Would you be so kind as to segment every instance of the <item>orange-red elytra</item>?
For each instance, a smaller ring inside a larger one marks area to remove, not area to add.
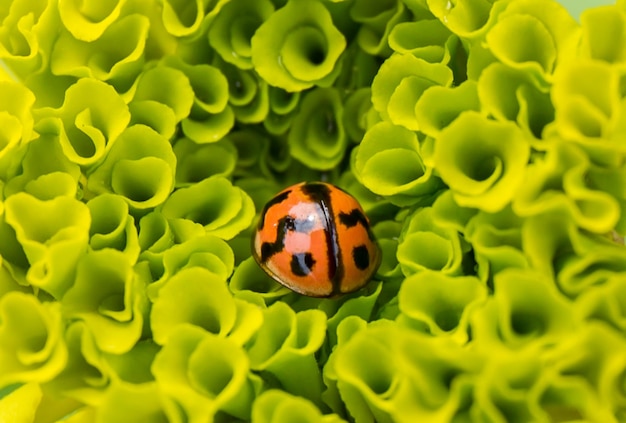
[[[281,284],[300,294],[315,297],[334,297],[355,291],[366,285],[376,272],[381,260],[381,253],[372,233],[366,215],[356,199],[336,186],[322,182],[304,182],[282,190],[267,203],[261,213],[259,223],[252,239],[252,250],[255,260],[266,273]]]

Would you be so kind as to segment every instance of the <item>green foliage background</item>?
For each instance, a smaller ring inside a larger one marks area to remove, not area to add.
[[[552,0],[17,0],[0,2],[0,246],[0,422],[407,422],[626,421],[626,166],[626,2],[563,2],[572,12]],[[250,237],[260,209],[276,192],[294,182],[323,179],[356,195],[368,214],[384,255],[376,277],[361,291],[336,299],[311,299],[294,294],[267,277],[250,257]]]

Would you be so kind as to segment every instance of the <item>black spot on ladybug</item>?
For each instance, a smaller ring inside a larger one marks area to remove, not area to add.
[[[341,223],[348,228],[356,226],[357,224],[361,224],[365,229],[369,229],[369,224],[364,214],[358,209],[353,209],[350,213],[339,212],[339,219]]]
[[[307,252],[308,253],[298,253],[292,255],[291,264],[291,270],[294,275],[299,276],[307,276],[311,271],[316,262],[313,257],[311,253]]]
[[[330,195],[330,189],[326,185],[318,183],[307,183],[302,186],[302,192],[306,195],[313,201],[319,203],[328,204],[328,200]]]
[[[288,190],[279,194],[270,200],[264,207],[261,214],[258,229],[262,230],[265,222],[265,216],[268,210],[273,206],[281,203],[287,199],[291,192],[291,190]]]
[[[284,246],[284,242],[287,232],[295,230],[295,220],[292,216],[287,216],[279,220],[277,227],[276,240],[273,242],[264,242],[261,246],[261,262],[267,262],[273,255],[278,253],[283,250]]]
[[[370,259],[368,251],[366,245],[359,245],[352,250],[352,254],[353,260],[357,268],[361,270],[365,270],[369,267],[370,263]]]

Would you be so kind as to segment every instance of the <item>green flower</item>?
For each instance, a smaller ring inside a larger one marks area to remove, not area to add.
[[[173,189],[175,178],[176,158],[172,150],[171,144],[166,139],[149,127],[142,125],[135,125],[125,130],[120,136],[102,163],[96,167],[88,177],[88,189],[96,194],[111,193],[117,194],[125,198],[133,211],[152,209],[165,201]]]
[[[9,66],[11,70],[21,77],[40,71],[48,65],[48,56],[58,30],[59,22],[55,1],[49,0],[18,0],[2,7],[0,30],[0,59]]]
[[[609,194],[589,186],[588,176],[590,165],[587,155],[574,144],[568,143],[558,140],[554,140],[545,146],[547,150],[543,160],[536,160],[534,164],[529,165],[527,175],[513,203],[514,210],[521,216],[535,215],[555,210],[562,210],[571,215],[578,226],[587,230],[597,233],[606,233],[613,229],[618,221],[621,210],[618,202]]]
[[[0,134],[0,164],[4,163],[4,159],[19,146],[25,144],[35,137],[33,130],[34,121],[31,113],[31,109],[35,101],[35,97],[32,92],[22,85],[12,81],[0,81],[0,92],[4,93],[0,99]],[[5,177],[3,170],[0,177]],[[8,168],[8,164],[2,167]]]
[[[60,373],[66,365],[67,359],[67,349],[62,337],[63,324],[58,303],[42,303],[35,296],[17,292],[10,292],[0,297],[0,387],[4,388],[12,384],[29,382],[33,381],[42,382],[50,380]]]
[[[150,320],[154,341],[165,346],[181,326],[192,325],[221,337],[227,337],[233,342],[239,345],[243,345],[256,333],[262,322],[262,313],[258,307],[238,299],[233,298],[229,291],[225,278],[200,267],[189,267],[181,270],[169,279],[159,291],[159,296],[155,299],[151,312]]]
[[[270,0],[232,0],[223,6],[212,22],[208,34],[209,43],[221,57],[225,61],[234,65],[241,69],[253,69],[252,57],[251,39],[259,26],[273,14],[274,6]]]
[[[468,1],[459,1],[455,3],[448,2],[448,0],[427,0],[428,7],[431,13],[443,23],[453,33],[465,39],[473,39],[481,34],[481,29],[487,24],[492,6],[492,2],[488,0]]]
[[[154,360],[152,370],[158,385],[164,396],[163,400],[169,410],[175,410],[177,416],[176,421],[211,421],[219,410],[234,418],[249,420],[252,400],[260,391],[261,380],[250,373],[250,360],[240,345],[227,338],[220,337],[194,326],[183,324],[176,328]]]
[[[77,194],[80,175],[80,169],[78,165],[72,162],[65,156],[56,136],[52,135],[43,135],[25,145],[18,173],[9,177],[4,189],[4,194],[8,196],[22,191],[26,191],[43,200],[50,199],[59,195],[75,196]]]
[[[268,90],[270,110],[268,115],[263,123],[264,127],[270,134],[277,135],[281,135],[287,132],[290,126],[301,97],[300,92],[289,92],[277,87],[269,86]]]
[[[213,176],[219,176],[228,177],[233,173],[238,162],[237,151],[234,145],[228,138],[221,140],[216,143],[204,144],[198,144],[187,138],[179,138],[174,145],[173,151],[177,158],[176,175],[176,186],[179,187],[189,186]]]
[[[624,47],[626,40],[626,34],[624,30],[626,23],[626,11],[622,5],[608,5],[601,7],[588,8],[581,13],[580,18],[582,34],[580,47],[582,55],[598,60],[618,65],[622,65],[626,58],[624,54]]]
[[[147,313],[148,304],[143,285],[144,281],[139,278],[133,270],[132,264],[122,252],[110,248],[87,253],[77,264],[74,284],[66,293],[62,300],[63,313],[69,318],[84,321],[86,328],[93,334],[95,343],[101,351],[116,354],[127,353],[139,339],[142,333],[144,318]]]
[[[248,349],[251,369],[267,373],[277,380],[283,390],[308,399],[319,405],[321,404],[322,380],[320,371],[315,358],[315,354],[324,341],[326,328],[326,317],[322,311],[312,309],[303,311],[297,313],[283,302],[277,302],[264,310],[263,324]],[[303,379],[308,382],[302,384]]]
[[[521,70],[508,67],[500,63],[493,63],[482,72],[478,80],[478,95],[484,110],[498,120],[504,121],[508,120],[517,122],[519,126],[537,138],[541,137],[544,127],[554,120],[554,108],[551,101],[548,88],[540,85],[527,73]]]
[[[112,24],[117,21],[124,6],[127,0],[107,0],[95,3],[85,2],[78,4],[71,0],[58,0],[58,7],[59,15],[64,27],[78,40],[89,42],[96,40],[101,37]]]
[[[488,119],[475,112],[468,111],[463,113],[438,135],[434,149],[434,158],[435,166],[444,181],[453,192],[455,201],[461,206],[472,207],[491,212],[499,211],[512,199],[521,183],[530,153],[530,147],[527,139],[518,127],[507,122],[496,122]]]
[[[214,176],[185,188],[181,188],[171,194],[162,207],[162,213],[169,221],[176,233],[181,234],[194,230],[195,226],[204,227],[205,232],[229,240],[251,225],[255,212],[253,203],[248,195],[225,178],[218,176]]]
[[[518,269],[507,269],[494,276],[494,293],[481,308],[474,312],[471,318],[472,336],[486,348],[493,348],[500,343],[511,349],[519,349],[535,344],[547,348],[569,337],[580,325],[580,320],[576,317],[572,303],[562,294],[548,277],[532,270]]]
[[[220,67],[228,81],[229,87],[229,102],[233,110],[236,120],[241,123],[248,124],[252,124],[264,122],[268,115],[270,110],[269,88],[267,83],[258,76],[254,71],[240,69],[232,65],[224,63]]]
[[[426,270],[432,270],[448,275],[459,275],[463,273],[462,265],[466,246],[462,242],[457,231],[450,228],[442,228],[434,222],[432,208],[422,208],[406,217],[403,232],[400,238],[397,253],[397,258],[404,275],[408,276]]]
[[[144,124],[152,128],[169,140],[173,137],[178,123],[189,116],[194,100],[194,92],[186,75],[180,70],[162,65],[158,65],[145,71],[138,77],[131,102],[129,104],[129,109],[131,113],[131,124]]]
[[[322,415],[319,409],[311,402],[301,397],[291,395],[281,390],[273,389],[264,392],[255,400],[252,411],[252,421],[260,423],[335,423],[345,422],[340,417],[334,414],[328,415]]]
[[[491,284],[495,275],[504,270],[512,268],[530,268],[529,259],[524,252],[522,233],[523,218],[514,213],[511,207],[507,207],[496,213],[479,212],[469,219],[466,225],[464,234],[466,239],[471,245],[476,263],[476,273],[481,280]]]
[[[219,12],[224,5],[228,3],[228,0],[212,0],[208,3],[204,0],[194,0],[182,2],[175,0],[165,0],[160,8],[162,23],[167,32],[175,37],[192,37],[200,33],[205,25],[211,22]]]
[[[301,91],[315,85],[330,86],[341,71],[338,61],[347,44],[345,38],[334,25],[330,14],[323,4],[314,0],[291,0],[283,7],[274,12],[257,30],[251,39],[252,63],[259,75],[271,85],[290,91]]]
[[[385,196],[394,204],[404,205],[418,202],[422,197],[431,195],[441,187],[441,182],[433,173],[433,169],[425,167],[421,156],[420,147],[416,134],[403,127],[393,125],[387,122],[381,122],[369,129],[366,133],[353,158],[354,173],[364,186],[374,193]]]
[[[336,167],[343,159],[348,141],[343,124],[343,106],[338,91],[331,88],[318,88],[311,91],[304,96],[299,109],[294,118],[288,137],[290,148],[290,154],[296,159],[311,168],[321,170],[328,170]]]
[[[95,408],[83,408],[70,418],[76,417],[78,421],[98,421],[104,423],[131,423],[135,422],[160,423],[167,421],[175,421],[174,418],[180,418],[175,412],[167,409],[160,387],[154,382],[136,384],[121,382],[112,384],[107,390],[102,402]]]
[[[372,84],[372,102],[375,110],[379,112],[383,119],[402,126],[414,131],[420,130],[420,123],[417,119],[415,113],[416,104],[420,98],[432,86],[451,86],[453,79],[452,71],[445,65],[438,63],[429,63],[410,54],[401,54],[395,53],[382,64]]]
[[[45,388],[56,392],[85,404],[96,405],[101,402],[114,375],[106,362],[104,355],[95,342],[96,334],[92,333],[86,323],[79,320],[72,323],[65,331],[64,337],[68,352],[67,363],[61,372],[52,381],[45,383]]]
[[[144,59],[144,49],[150,25],[149,19],[139,14],[133,14],[121,18],[111,23],[99,38],[92,42],[76,39],[71,33],[63,32],[56,41],[50,59],[50,70],[57,75],[68,75],[80,78],[94,78],[98,80],[107,81],[112,85],[122,90],[129,88],[143,67]]]
[[[229,283],[229,288],[235,297],[249,302],[255,304],[264,305],[268,305],[292,292],[289,289],[280,284],[270,277],[260,268],[252,257],[248,257],[238,265]],[[249,237],[246,244],[249,250]]]
[[[409,53],[430,63],[439,63],[448,64],[451,60],[457,48],[461,48],[456,37],[444,26],[442,22],[436,19],[425,19],[409,22],[404,22],[396,24],[390,32],[388,42],[392,50],[399,53]]]
[[[137,230],[135,226],[135,219],[129,213],[129,208],[128,204],[123,197],[113,194],[103,194],[88,201],[87,203],[91,216],[90,239],[90,247],[94,250],[101,250],[107,248],[112,248],[121,251],[127,256],[130,263],[135,263],[139,255],[140,249]]]
[[[485,35],[485,42],[487,47],[496,58],[507,66],[525,71],[529,76],[534,77],[541,81],[548,81],[556,66],[568,62],[575,53],[579,38],[579,28],[577,23],[564,7],[557,2],[546,3],[539,0],[506,1],[504,9],[495,14],[495,22],[487,31]]]
[[[399,0],[382,0],[374,3],[368,0],[355,0],[350,10],[350,16],[353,20],[361,25],[358,31],[356,40],[358,44],[367,54],[385,56],[391,52],[387,40],[392,29],[401,22],[407,20],[410,15],[403,2]]]
[[[215,142],[227,135],[234,125],[234,114],[232,108],[228,105],[229,95],[228,80],[218,68],[207,64],[192,65],[185,63],[179,58],[175,56],[170,56],[163,62],[168,66],[182,71],[188,79],[194,94],[193,104],[187,117],[183,119],[181,126],[183,133],[189,138],[198,143],[206,143]]]
[[[482,364],[482,359],[475,352],[463,348],[448,337],[433,337],[401,326],[393,322],[381,320],[353,333],[346,341],[338,344],[325,371],[326,377],[336,380],[337,388],[348,411],[355,421],[375,422],[452,421],[454,417],[463,418],[466,401],[470,401],[470,380]],[[339,326],[340,333],[344,325]]]
[[[59,300],[71,285],[77,262],[86,250],[89,237],[89,229],[91,221],[89,210],[83,203],[71,197],[61,196],[44,202],[26,193],[18,193],[8,198],[4,203],[6,223],[12,227],[30,265],[25,279],[32,285],[46,291]]]
[[[127,106],[111,85],[93,79],[83,78],[67,89],[63,105],[59,109],[46,108],[39,110],[40,119],[35,128],[40,134],[58,134],[61,146],[66,157],[71,161],[82,166],[89,166],[101,161],[127,126],[130,120],[130,114]]]

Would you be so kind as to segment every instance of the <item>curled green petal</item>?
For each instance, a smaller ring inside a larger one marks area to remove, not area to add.
[[[155,101],[165,105],[172,109],[176,118],[177,123],[188,116],[191,110],[194,99],[194,91],[188,78],[183,71],[167,66],[158,65],[142,73],[138,79],[133,98],[133,102],[140,101]]]
[[[343,108],[338,91],[330,88],[317,88],[304,96],[299,110],[294,118],[288,138],[290,145],[290,154],[299,161],[311,168],[321,170],[328,170],[336,167],[343,158],[348,140],[345,131],[343,123]]]
[[[330,14],[323,4],[313,0],[304,0],[296,2],[289,2],[270,16],[257,30],[251,40],[252,62],[259,75],[271,85],[290,91],[301,91],[316,85],[329,86],[338,75],[339,67],[337,63],[346,45],[346,40],[333,24]]]
[[[326,316],[321,310],[307,310],[297,313],[284,303],[277,302],[264,310],[264,321],[257,335],[248,350],[252,369],[265,371],[273,375],[279,382],[285,391],[302,396],[316,403],[320,403],[322,386],[321,374],[314,355],[324,340],[326,328]],[[302,384],[301,380],[307,380],[307,384]]]
[[[245,342],[256,332],[262,321],[261,313],[259,309],[248,304],[234,300],[228,289],[225,278],[200,267],[190,267],[182,270],[168,280],[159,292],[159,297],[155,300],[151,313],[151,325],[155,341],[160,344],[166,344],[169,338],[181,324],[190,324],[204,329],[221,337],[228,337],[234,334],[241,333],[232,341],[241,343]]]
[[[169,279],[182,269],[189,267],[200,267],[223,279],[227,279],[232,274],[234,266],[234,258],[232,250],[225,241],[212,235],[206,234],[201,228],[197,235],[185,240],[180,240],[176,245],[167,245],[167,249],[160,251],[155,244],[150,250],[142,252],[140,259],[148,262],[151,275],[153,282],[147,288],[147,292],[151,300],[158,298],[160,289],[168,283]],[[163,237],[160,241],[166,241]],[[154,223],[161,222],[155,220]],[[170,234],[160,234],[166,236]]]
[[[379,195],[390,196],[391,201],[399,204],[414,203],[420,200],[421,196],[432,194],[440,187],[440,181],[434,176],[431,168],[427,168],[423,163],[420,153],[420,146],[415,133],[403,127],[393,125],[387,122],[380,122],[367,131],[355,155],[354,168],[355,173],[362,183],[370,190]]]
[[[139,240],[134,218],[129,213],[129,206],[122,196],[111,194],[104,194],[96,197],[87,202],[87,207],[89,208],[92,220],[90,230],[90,245],[93,250],[100,250],[106,248],[112,248],[124,252],[128,257],[130,262],[134,263],[139,255],[140,249]]]
[[[434,157],[435,165],[443,180],[450,187],[458,204],[465,207],[472,207],[491,212],[499,211],[511,200],[521,183],[530,152],[529,142],[520,129],[512,124],[495,122],[487,119],[475,112],[464,112],[440,133],[435,145]],[[503,143],[504,138],[507,142]]]
[[[465,239],[471,244],[476,262],[476,273],[482,281],[490,283],[495,275],[507,269],[518,268],[530,268],[529,260],[524,253],[522,242],[522,230],[523,218],[514,213],[511,207],[507,207],[496,213],[479,212],[470,218],[465,227]]]
[[[337,423],[345,421],[336,415],[322,415],[319,409],[312,403],[301,397],[294,396],[280,390],[275,389],[266,391],[255,400],[252,411],[252,420],[259,423],[277,423],[281,422],[290,423]]]
[[[6,387],[11,384],[35,381],[44,382],[52,379],[63,370],[67,362],[67,350],[62,338],[62,321],[59,303],[41,303],[35,296],[18,292],[9,292],[0,298],[0,387]]]
[[[88,188],[95,193],[113,193],[123,196],[133,209],[142,210],[153,208],[162,203],[168,197],[174,186],[176,158],[169,141],[149,127],[142,125],[135,125],[124,131],[112,148],[103,163],[98,166],[88,177]]]
[[[94,41],[100,37],[112,23],[117,20],[126,2],[125,0],[107,0],[100,2],[83,2],[79,4],[71,0],[59,0],[58,4],[59,14],[62,22],[65,27],[76,39],[88,42]]]
[[[135,384],[123,382],[114,383],[107,391],[105,396],[93,414],[85,413],[84,418],[79,412],[78,414],[85,419],[84,422],[96,420],[103,423],[130,423],[134,422],[157,423],[161,423],[171,421],[173,412],[167,413],[160,389],[155,382]],[[83,423],[83,420],[79,420],[79,423]]]
[[[75,282],[62,299],[63,313],[69,317],[84,321],[86,326],[94,336],[94,340],[99,349],[114,354],[121,354],[129,351],[141,336],[144,318],[148,304],[141,281],[133,271],[132,264],[122,252],[110,248],[87,253],[77,264]]]
[[[42,119],[37,125],[36,130],[43,134],[47,133],[60,134],[60,143],[64,153],[69,160],[83,166],[91,165],[101,160],[124,130],[130,121],[130,114],[127,106],[111,85],[92,79],[85,78],[80,80],[67,89],[64,103],[60,109],[41,109]]]
[[[399,53],[408,53],[432,63],[449,63],[451,56],[451,40],[452,34],[439,20],[433,19],[425,19],[412,22],[403,22],[395,25],[389,35],[389,46],[395,51]]]
[[[91,220],[89,210],[82,202],[70,197],[60,196],[48,201],[43,201],[25,193],[18,193],[8,198],[5,202],[5,220],[15,231],[16,237],[21,245],[30,264],[27,275],[27,279],[29,283],[45,290],[59,300],[72,283],[73,274],[79,257],[85,252],[87,245]]]
[[[545,126],[554,120],[554,109],[547,89],[539,85],[526,73],[520,70],[511,68],[499,63],[494,63],[483,70],[478,82],[478,95],[484,110],[488,112],[497,119],[515,121],[523,128],[528,130],[533,136],[540,138]]]
[[[430,87],[439,85],[444,86],[450,86],[453,79],[452,71],[447,66],[437,63],[429,63],[410,54],[400,54],[396,53],[386,60],[380,68],[372,84],[372,102],[374,107],[384,119],[389,120],[395,124],[404,126],[412,130],[419,130],[419,125],[415,117],[415,104],[424,92]]]
[[[234,0],[225,4],[212,22],[208,34],[209,43],[225,61],[234,65],[241,69],[253,69],[251,60],[252,52],[251,39],[259,26],[274,13],[274,6],[270,0]]]
[[[256,263],[252,257],[248,257],[238,265],[229,283],[229,288],[235,297],[248,301],[254,304],[270,304],[274,301],[290,293],[288,289],[267,275]],[[249,249],[249,241],[247,244]]]
[[[407,276],[426,270],[437,271],[447,275],[460,275],[463,271],[462,267],[464,252],[458,232],[452,229],[442,228],[435,224],[431,208],[422,208],[406,218],[405,227],[401,236],[397,252],[397,258],[403,273]]]
[[[475,277],[471,276],[452,277],[439,273],[425,271],[414,275],[408,278],[403,282],[399,295],[399,305],[402,317],[409,326],[416,322],[425,324],[431,334],[438,336],[449,336],[461,345],[469,341],[469,315],[487,299],[487,287]]]
[[[479,111],[481,107],[477,90],[477,86],[475,82],[471,81],[466,81],[455,87],[434,86],[425,91],[415,105],[415,116],[421,131],[428,135],[435,137],[443,129],[447,126],[464,111],[471,110]]]
[[[359,45],[363,50],[371,55],[378,55],[383,56],[390,53],[390,49],[388,43],[389,34],[396,25],[408,19],[410,15],[403,2],[399,0],[387,0],[374,3],[367,0],[356,0],[350,10],[350,15],[353,20],[361,24],[357,36],[357,41]]]
[[[216,143],[206,144],[198,144],[187,138],[181,138],[174,144],[173,151],[177,158],[176,177],[176,186],[188,186],[201,181],[212,176],[222,176],[227,177],[232,174],[237,164],[237,151],[233,144],[227,139],[222,140]]]
[[[31,110],[35,102],[35,98],[32,92],[22,85],[12,81],[0,81],[0,91],[4,94],[0,100],[0,118],[2,130],[0,134],[0,160],[21,143],[25,143],[29,141],[34,137],[33,128],[34,121]]]
[[[270,110],[269,87],[267,83],[251,70],[240,69],[232,65],[224,63],[220,66],[228,81],[229,87],[229,102],[233,110],[237,121],[245,124],[262,123],[267,117]]]
[[[451,32],[464,38],[475,38],[480,34],[480,30],[484,27],[488,20],[492,6],[491,2],[487,0],[450,2],[447,0],[427,0],[428,6],[433,15],[446,25]]]
[[[580,18],[582,33],[581,48],[591,58],[605,61],[611,63],[623,63],[626,58],[624,55],[624,48],[626,41],[626,11],[622,8],[612,5],[608,5],[603,7],[595,7],[584,10],[581,14]]]
[[[163,215],[180,231],[185,231],[193,225],[201,225],[207,233],[226,239],[230,239],[251,225],[255,212],[253,203],[248,195],[225,178],[219,176],[215,176],[204,180],[188,187],[179,189],[169,196],[162,208]]]
[[[75,76],[80,78],[87,77],[108,82],[125,90],[134,82],[134,78],[139,74],[144,61],[144,49],[150,25],[148,18],[138,14],[132,14],[114,21],[97,40],[90,42],[79,40],[68,33],[62,33],[56,42],[50,58],[50,68],[54,74]]]

